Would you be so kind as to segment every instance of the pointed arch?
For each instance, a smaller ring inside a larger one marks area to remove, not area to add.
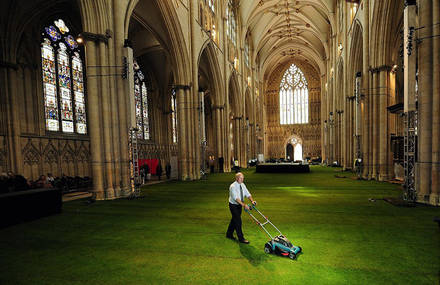
[[[246,117],[251,123],[254,122],[254,111],[253,113],[254,107],[254,103],[252,99],[251,92],[249,87],[247,87],[245,93],[245,113]]]
[[[190,64],[186,41],[180,23],[173,1],[162,1],[157,0],[153,1],[144,1],[146,2],[150,2],[157,7],[160,13],[156,18],[160,19],[163,36],[159,36],[158,31],[154,32],[157,37],[163,46],[166,47],[169,54],[172,65],[175,67],[174,72],[175,85],[187,85],[191,80],[191,74],[190,69],[187,68]],[[150,23],[143,16],[138,14],[134,15],[133,10],[134,12],[135,7],[142,1],[134,0],[128,4],[125,23],[125,38],[127,38],[130,19],[133,16],[137,16],[142,23]]]
[[[206,58],[209,64],[209,70],[207,71],[212,78],[213,82],[210,92],[213,96],[211,97],[213,105],[224,105],[224,98],[219,92],[220,90],[224,90],[222,79],[222,74],[220,70],[220,65],[218,61],[216,51],[211,39],[208,39],[202,46],[198,57],[197,66],[201,67],[200,66],[201,61],[203,56],[206,55]]]
[[[234,116],[238,117],[242,115],[241,111],[240,110],[241,105],[240,102],[240,90],[239,83],[238,81],[236,72],[235,71],[230,75],[229,82],[229,100],[230,112],[234,114]]]

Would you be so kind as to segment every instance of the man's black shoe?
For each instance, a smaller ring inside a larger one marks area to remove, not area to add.
[[[234,236],[225,235],[227,236],[225,237],[232,240],[236,240]]]
[[[241,242],[239,243],[249,244],[250,242],[248,240],[244,239],[239,241]]]

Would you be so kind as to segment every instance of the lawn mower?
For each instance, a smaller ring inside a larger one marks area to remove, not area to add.
[[[292,244],[281,232],[276,226],[271,223],[269,219],[260,212],[255,205],[248,205],[250,210],[245,210],[260,227],[268,234],[271,239],[265,244],[264,251],[269,254],[272,253],[278,254],[284,256],[288,256],[291,260],[295,259],[297,255],[302,251],[301,247],[292,245]],[[266,223],[272,225],[275,230],[280,234],[274,237],[273,237],[265,227]],[[250,212],[254,210],[260,214],[266,221],[262,223]]]

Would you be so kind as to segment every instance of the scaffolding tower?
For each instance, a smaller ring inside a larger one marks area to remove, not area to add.
[[[404,146],[404,161],[405,181],[404,186],[405,190],[403,194],[403,199],[409,202],[416,202],[417,196],[415,181],[415,175],[416,153],[417,127],[417,111],[410,111],[405,114],[405,123]]]
[[[139,166],[138,143],[138,129],[132,127],[129,131],[129,154],[130,162],[130,190],[131,188],[130,198],[136,198],[140,196],[140,183]]]
[[[413,53],[413,42],[415,39],[415,27],[417,26],[416,19],[416,1],[412,0],[405,1],[404,16],[403,45],[404,49],[402,48],[404,64],[404,137],[404,169],[405,177],[403,197],[404,200],[410,202],[415,202],[417,198],[417,192],[415,180],[415,167],[417,159],[417,126],[418,122],[417,117],[417,50]]]

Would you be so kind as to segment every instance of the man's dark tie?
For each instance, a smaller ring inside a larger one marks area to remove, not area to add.
[[[243,190],[241,184],[240,187],[240,193],[241,201],[244,202],[243,197],[244,199],[243,194]]]

